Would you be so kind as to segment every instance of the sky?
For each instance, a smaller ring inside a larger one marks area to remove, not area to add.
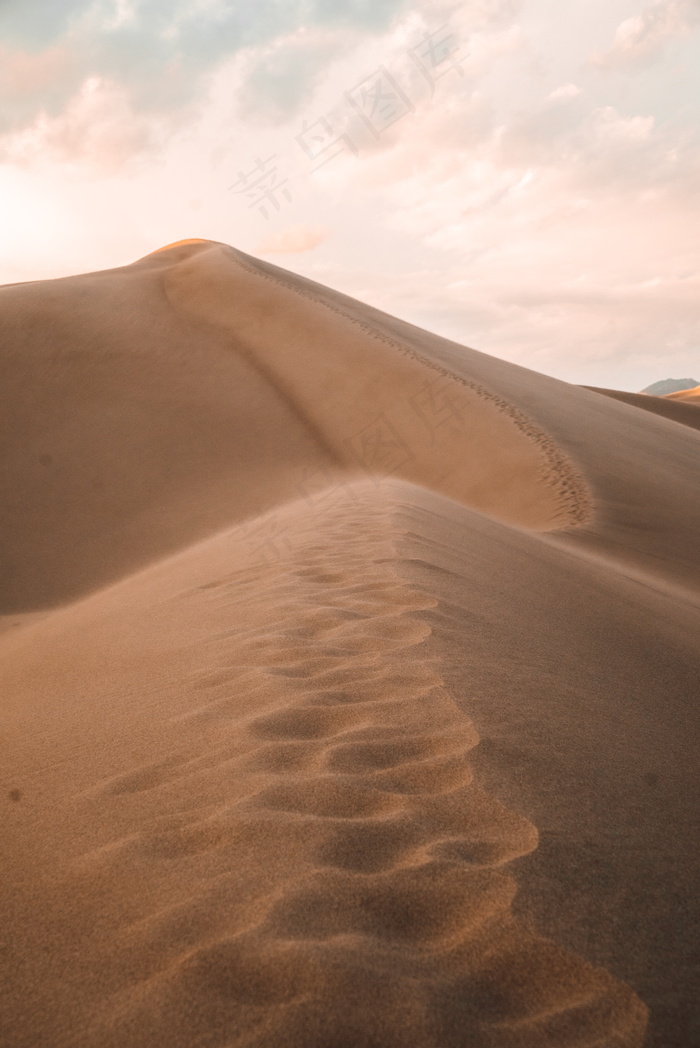
[[[191,237],[220,241],[321,282],[450,339],[566,381],[635,391],[663,377],[700,377],[700,0],[474,0],[466,3],[418,0],[0,0],[0,283],[45,279],[125,265],[166,244]]]

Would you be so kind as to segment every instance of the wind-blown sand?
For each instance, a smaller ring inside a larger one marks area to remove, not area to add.
[[[0,1042],[10,1048],[230,1048],[628,1048],[688,1048],[698,1041],[697,682],[700,678],[698,431],[685,421],[533,373],[438,338],[337,293],[216,243],[188,240],[119,270],[0,289],[3,353],[1,691],[3,695]]]

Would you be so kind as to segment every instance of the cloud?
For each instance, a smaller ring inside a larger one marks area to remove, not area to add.
[[[237,56],[253,55],[254,63],[243,86],[241,105],[248,116],[280,119],[296,110],[339,49],[339,33],[372,34],[382,33],[407,4],[407,0],[244,0],[235,4],[221,0],[65,0],[5,0],[0,7],[0,39],[4,40],[1,65],[0,135],[27,131],[38,121],[57,118],[76,103],[87,81],[111,84],[137,116],[170,121],[175,128],[181,119],[191,118],[205,99],[211,76],[227,61]]]
[[[403,0],[312,0],[310,7],[310,22],[321,26],[342,27],[368,32],[381,32],[387,29],[398,12],[408,6]],[[305,4],[297,13],[302,16]],[[303,17],[296,20],[303,21]]]
[[[695,136],[650,112],[591,102],[587,94],[566,83],[540,101],[508,112],[498,111],[478,89],[442,97],[443,104],[423,108],[412,121],[399,123],[401,134],[389,149],[327,167],[335,196],[383,215],[385,227],[404,239],[414,257],[436,260],[433,273],[400,271],[372,277],[359,269],[341,289],[457,341],[575,382],[642,383],[661,357],[687,367],[700,342],[698,254],[693,235],[697,205],[695,189],[700,178],[700,146]]]
[[[582,93],[582,89],[573,83],[568,83],[563,85],[562,85],[550,92],[546,99],[549,101],[561,101],[570,99],[576,97]]]
[[[0,132],[15,130],[28,126],[40,113],[57,112],[66,104],[71,95],[79,90],[83,79],[82,73],[70,49],[63,44],[57,44],[38,52],[0,46]]]
[[[258,243],[256,250],[262,254],[281,253],[300,253],[308,251],[322,243],[329,236],[329,231],[326,227],[298,224],[271,234]]]
[[[95,77],[88,78],[58,116],[51,118],[43,113],[29,128],[0,140],[0,161],[26,166],[39,162],[54,161],[86,164],[93,174],[106,174],[124,165],[135,156],[154,146],[157,141],[158,128],[154,122],[134,113],[124,90],[112,82]]]
[[[64,36],[75,19],[81,16],[90,5],[86,0],[63,0],[60,4],[53,0],[4,0],[0,9],[0,37],[9,44],[22,48],[38,50],[51,45]]]
[[[237,93],[239,114],[244,118],[258,118],[274,124],[283,123],[298,113],[303,104],[308,101],[321,76],[331,61],[348,48],[347,35],[336,31],[302,29],[287,37],[283,37],[256,53]]]
[[[687,33],[700,22],[700,0],[655,0],[637,14],[621,22],[617,27],[612,45],[607,51],[592,56],[591,63],[603,69],[633,64],[652,59],[660,53],[665,42],[675,36]]]

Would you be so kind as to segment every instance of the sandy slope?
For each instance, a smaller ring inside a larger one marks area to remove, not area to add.
[[[700,429],[700,412],[695,410],[696,405],[691,402],[681,402],[665,395],[660,396],[630,393],[625,391],[611,390],[594,387],[583,387],[593,391],[656,414],[675,422],[689,426],[695,429]]]
[[[277,501],[299,497],[296,474],[303,469],[324,469],[333,477],[331,456],[277,391],[244,356],[227,352],[226,342],[189,326],[169,308],[163,293],[160,273],[147,264],[104,273],[0,289],[0,313],[3,329],[3,380],[1,393],[2,513],[0,537],[4,558],[0,590],[4,613],[34,609],[73,598],[231,522],[267,509]]]
[[[165,249],[121,270],[0,290],[3,343],[3,592],[0,686],[4,701],[0,754],[3,786],[0,1043],[16,1048],[112,1048],[167,1045],[314,1048],[628,1046],[686,1048],[700,1038],[697,1002],[697,762],[699,435],[692,427],[457,346],[222,245],[194,241]]]
[[[519,889],[515,911],[543,932],[632,985],[651,1009],[649,1043],[680,1048],[699,1039],[700,1019],[694,987],[698,979],[697,933],[700,922],[698,837],[700,798],[697,770],[700,753],[700,711],[696,699],[700,668],[700,608],[671,590],[613,571],[587,557],[456,507],[415,495],[397,512],[397,523],[411,529],[400,543],[402,572],[440,601],[423,615],[433,632],[425,647],[439,656],[448,690],[476,726],[482,741],[471,756],[477,780],[507,806],[528,817],[539,829],[539,846],[512,867]]]
[[[42,897],[42,919],[23,934],[21,917],[9,938],[19,1000],[34,996],[31,1019],[14,1043],[72,1045],[230,1044],[281,1045],[396,1045],[581,1043],[582,1034],[621,1044],[638,1044],[646,1009],[626,986],[512,920],[514,884],[500,867],[537,846],[537,829],[473,783],[468,756],[479,737],[444,687],[438,664],[421,647],[430,630],[420,613],[438,603],[429,593],[406,584],[396,569],[396,494],[371,484],[331,490],[313,510],[303,501],[278,512],[286,540],[276,557],[251,556],[244,538],[228,532],[17,634],[3,654],[2,691],[15,696],[28,678],[33,684],[9,715],[32,763],[33,777],[15,772],[28,797],[13,805],[6,844],[14,857],[19,911]],[[38,707],[42,709],[42,730],[28,743]],[[36,886],[36,869],[50,873],[50,883]],[[10,1002],[10,1041],[18,1022]],[[27,835],[28,819],[43,831]]]

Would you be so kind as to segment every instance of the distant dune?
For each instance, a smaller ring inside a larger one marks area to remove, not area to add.
[[[660,396],[690,389],[698,385],[697,380],[688,378],[670,379],[661,380],[645,388],[641,393]]]
[[[171,245],[119,270],[0,288],[2,373],[0,690],[4,698],[2,768],[0,1044],[18,1048],[686,1048],[700,1042],[697,835],[700,648],[698,434],[692,402],[571,386],[447,341],[313,282],[217,243],[194,240]]]
[[[668,394],[666,398],[670,399],[682,401],[694,404],[700,403],[700,384],[692,388]]]
[[[653,413],[695,429],[700,429],[700,413],[691,399],[672,395],[661,396],[629,393],[625,391],[610,390],[594,387],[584,387],[590,390]]]

